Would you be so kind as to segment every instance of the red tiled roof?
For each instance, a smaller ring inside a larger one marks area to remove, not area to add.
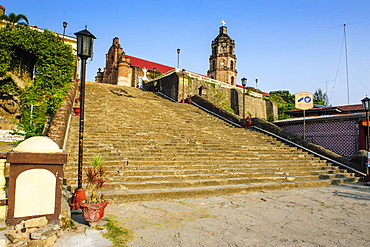
[[[364,110],[362,104],[357,104],[355,105],[351,105],[347,106],[349,105],[341,106],[337,106],[337,108],[343,111],[349,111],[347,110],[354,111],[360,111]]]
[[[4,8],[1,4],[0,7],[0,8],[5,10],[5,6]]]
[[[153,68],[156,68],[156,70],[161,72],[162,74],[174,69],[176,68],[172,67],[149,61],[131,56],[127,55],[124,56],[131,58],[131,66],[136,66],[142,68],[146,68],[149,70],[153,70]]]
[[[329,110],[333,110],[337,109],[341,111],[360,111],[364,110],[362,104],[355,104],[357,105],[352,105],[334,106],[315,108],[309,109],[305,111],[314,111],[318,110],[322,111]],[[303,111],[300,109],[297,109],[288,111],[286,112],[298,112]]]

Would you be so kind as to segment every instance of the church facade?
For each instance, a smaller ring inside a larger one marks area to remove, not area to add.
[[[114,37],[113,42],[106,55],[106,63],[105,67],[103,71],[99,68],[95,81],[99,83],[103,83],[126,86],[133,87],[140,87],[144,82],[148,81],[157,75],[165,73],[176,68],[157,63],[138,58],[132,56],[126,55],[123,49],[119,43],[119,37]]]

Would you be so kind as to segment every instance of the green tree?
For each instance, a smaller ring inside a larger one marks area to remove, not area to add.
[[[0,16],[0,20],[4,20],[8,22],[11,25],[15,25],[17,22],[17,24],[26,25],[26,26],[29,25],[29,22],[26,16],[22,14],[9,13],[8,15],[2,15]]]
[[[326,92],[324,94],[321,88],[319,88],[314,92],[313,97],[314,95],[314,104],[316,104],[324,106],[328,106],[329,104],[329,98]]]
[[[294,110],[295,108],[295,96],[291,94],[288,90],[279,90],[275,91],[271,91],[268,96],[266,96],[263,98],[273,101],[277,104],[278,108],[278,120],[287,119],[287,118],[291,118],[291,116],[284,113],[285,111]]]
[[[74,58],[71,46],[66,44],[52,32],[47,30],[41,32],[28,28],[12,27],[8,26],[0,29],[0,96],[5,95],[14,99],[21,106],[21,118],[18,125],[20,129],[26,132],[25,136],[26,138],[37,135],[42,135],[43,129],[46,122],[47,118],[52,117],[55,111],[61,104],[72,81],[74,69]],[[34,80],[27,81],[25,88],[18,88],[13,78],[16,76],[21,77],[22,75],[14,69],[14,63],[20,61],[27,62],[30,58],[33,63],[27,63],[32,66],[31,70],[36,72],[33,76]]]

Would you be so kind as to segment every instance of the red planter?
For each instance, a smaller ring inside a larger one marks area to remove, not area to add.
[[[80,116],[80,107],[73,107],[73,110],[76,115],[76,116]]]
[[[70,206],[72,210],[78,210],[80,209],[80,205],[82,202],[82,201],[86,200],[86,194],[84,189],[76,189],[74,194],[73,195],[72,199],[70,203]]]
[[[82,215],[84,219],[88,222],[91,227],[96,226],[97,222],[102,219],[102,218],[104,215],[105,208],[108,204],[108,200],[104,202],[95,204],[88,204],[83,202],[80,204],[82,211]]]
[[[242,128],[250,128],[251,124],[252,126],[252,121],[244,121],[246,122],[242,124]]]

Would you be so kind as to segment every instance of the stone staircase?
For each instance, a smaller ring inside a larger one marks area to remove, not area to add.
[[[191,105],[175,103],[148,92],[139,89],[105,84],[86,83],[86,92],[84,148],[84,166],[88,165],[93,155],[100,154],[104,157],[107,170],[107,179],[104,195],[111,202],[124,202],[128,201],[230,194],[266,190],[273,190],[306,187],[322,186],[357,181],[354,175],[327,162],[296,148],[287,145],[271,137],[249,129],[236,128],[206,113]],[[79,117],[73,116],[71,123],[67,148],[69,157],[64,169],[64,177],[67,185],[73,189],[77,187],[77,169]]]

